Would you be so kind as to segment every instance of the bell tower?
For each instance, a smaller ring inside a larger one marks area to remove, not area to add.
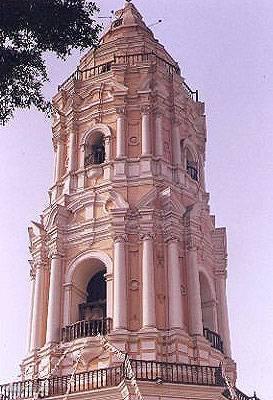
[[[78,69],[60,87],[53,100],[52,130],[55,159],[53,184],[49,191],[49,205],[43,212],[40,222],[33,222],[29,230],[31,254],[32,297],[28,354],[21,365],[24,379],[43,378],[49,375],[65,376],[72,373],[76,351],[85,344],[79,371],[91,371],[116,366],[119,361],[114,353],[103,348],[99,337],[104,337],[116,348],[126,352],[130,359],[162,366],[184,365],[216,369],[209,379],[207,371],[207,384],[216,377],[220,362],[234,383],[236,376],[236,368],[231,356],[226,287],[227,253],[225,228],[217,228],[208,207],[209,197],[205,187],[206,122],[203,103],[198,100],[198,91],[192,91],[185,81],[178,65],[154,36],[133,4],[127,1],[107,31],[103,34],[99,48],[88,52],[81,60]]]

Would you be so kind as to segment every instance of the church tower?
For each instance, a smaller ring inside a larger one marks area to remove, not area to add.
[[[76,72],[61,85],[53,100],[52,130],[55,159],[53,184],[49,191],[49,206],[43,211],[40,222],[33,222],[29,229],[31,262],[32,295],[28,354],[21,365],[24,382],[40,382],[43,397],[74,392],[73,396],[82,398],[89,389],[96,398],[165,397],[204,399],[220,399],[224,391],[223,370],[233,384],[236,379],[236,368],[231,356],[226,290],[227,248],[225,228],[216,228],[214,216],[210,215],[204,175],[206,140],[206,125],[204,105],[186,83],[178,65],[154,36],[133,4],[126,1],[124,8],[116,12],[116,18],[102,37],[100,46],[83,57]],[[133,377],[139,382],[125,391],[124,382]],[[121,367],[121,352],[126,355],[127,368]],[[129,363],[135,375],[127,373]],[[73,386],[66,383],[73,378]]]

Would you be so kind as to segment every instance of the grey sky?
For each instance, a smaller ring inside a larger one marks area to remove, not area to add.
[[[273,114],[273,0],[160,0],[134,0],[135,4],[144,16],[148,25],[162,19],[162,23],[153,27],[154,34],[179,63],[188,84],[194,89],[199,88],[201,98],[206,104],[208,135],[206,172],[207,189],[211,195],[211,210],[216,216],[217,226],[227,226],[229,255],[228,278],[228,294],[233,356],[238,365],[238,387],[250,395],[255,388],[260,397],[265,400],[272,397],[273,355],[273,295],[272,291],[273,275],[273,209],[272,205],[273,189],[273,134],[272,130]],[[29,287],[28,242],[27,227],[31,219],[37,219],[47,200],[47,189],[51,185],[53,166],[50,123],[42,114],[34,111],[17,112],[15,119],[0,132],[1,165],[0,170],[1,197],[0,218],[1,289],[0,294],[0,382],[16,378],[19,372],[18,366],[25,353],[25,348],[29,301]],[[76,66],[77,56],[64,63],[50,56],[48,62],[51,83],[46,86],[46,94],[52,97],[57,87]],[[100,0],[102,15],[110,15],[110,10],[119,8],[122,3],[118,0]]]

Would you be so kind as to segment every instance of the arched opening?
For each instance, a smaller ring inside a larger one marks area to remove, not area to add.
[[[214,318],[214,312],[215,302],[213,299],[210,287],[206,276],[202,272],[199,274],[200,286],[201,305],[202,309],[202,317],[203,327],[211,330],[214,331],[216,330]]]
[[[185,156],[186,162],[186,170],[187,172],[193,180],[198,181],[199,177],[198,176],[198,164],[195,159],[192,153],[189,149],[190,148],[186,148]]]
[[[223,352],[223,342],[221,336],[217,332],[216,302],[210,285],[207,276],[202,272],[199,273],[200,289],[201,305],[202,313],[203,333],[205,337],[210,343],[212,347]]]
[[[94,275],[88,282],[87,289],[86,302],[79,304],[79,310],[80,320],[97,320],[102,319],[106,317],[106,285],[105,274],[106,270],[101,270]]]
[[[70,341],[78,338],[97,335],[99,333],[104,335],[109,333],[112,328],[112,314],[111,310],[112,306],[112,282],[109,278],[106,282],[106,273],[111,274],[112,268],[112,263],[110,258],[104,253],[93,251],[91,256],[88,254],[78,257],[68,270],[66,277],[66,286],[64,308],[64,322],[65,326],[62,332],[62,341]]]
[[[105,145],[104,136],[101,132],[97,132],[91,135],[90,135],[85,144],[85,154],[84,163],[85,167],[89,166],[90,165],[96,165],[101,164],[105,162]]]

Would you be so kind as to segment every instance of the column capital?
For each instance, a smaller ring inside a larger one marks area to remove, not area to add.
[[[118,106],[120,107],[116,107],[116,113],[117,113],[119,117],[124,117],[126,113],[126,107],[124,106]]]
[[[197,251],[199,247],[199,242],[198,238],[193,235],[194,234],[189,234],[186,240],[186,247],[188,251]]]
[[[217,270],[216,268],[215,275],[217,278],[221,278],[226,279],[227,277],[227,271],[225,270],[219,270],[219,269]]]
[[[151,106],[149,105],[145,105],[141,106],[141,111],[142,115],[149,115],[151,111]]]
[[[150,241],[155,239],[156,235],[154,232],[142,232],[139,234],[140,240],[144,241],[148,241],[148,240]]]
[[[60,131],[55,134],[54,134],[52,139],[54,147],[55,146],[57,146],[57,144],[62,143],[64,143],[66,139],[66,135],[62,132]]]
[[[164,234],[164,241],[168,243],[169,242],[173,242],[178,243],[180,240],[180,235],[178,233],[172,232],[167,232],[165,233]]]
[[[60,258],[64,256],[63,248],[62,243],[58,240],[55,241],[50,243],[49,242],[48,252],[49,258],[53,259],[54,258]]]
[[[114,233],[113,235],[113,239],[114,243],[125,242],[129,241],[128,240],[128,235],[124,233]]]

